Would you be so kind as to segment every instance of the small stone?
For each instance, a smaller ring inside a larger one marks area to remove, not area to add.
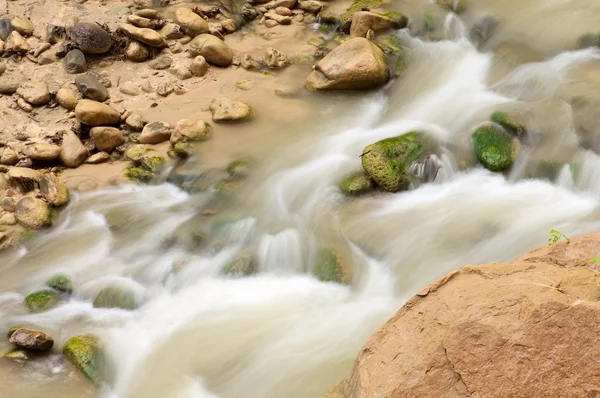
[[[270,19],[265,21],[265,26],[268,28],[272,28],[280,25],[277,21],[271,20]]]
[[[230,47],[217,37],[209,34],[201,34],[192,40],[189,45],[189,50],[191,54],[195,56],[202,55],[209,64],[219,66],[225,67],[230,65],[233,59],[233,53]]]
[[[164,70],[170,68],[173,62],[172,58],[171,58],[167,56],[160,56],[148,62],[148,66],[153,69],[158,70]]]
[[[0,19],[0,40],[6,41],[12,31],[12,29],[11,20],[7,18],[4,18]]]
[[[21,85],[25,79],[22,75],[18,74],[12,74],[3,74],[0,78],[0,94],[14,94]]]
[[[278,50],[270,47],[263,53],[263,63],[268,67],[273,69],[277,68],[281,68],[290,65],[290,60],[285,54]]]
[[[58,207],[66,205],[70,201],[70,196],[69,191],[66,185],[53,173],[47,173],[42,176],[39,183],[40,191],[48,203],[53,206]]]
[[[95,101],[102,102],[108,99],[109,95],[108,91],[104,85],[92,74],[83,74],[75,77],[75,82],[80,92],[84,98],[88,98]]]
[[[253,114],[252,108],[248,105],[242,102],[229,99],[224,97],[216,98],[210,103],[209,108],[212,114],[213,121],[217,122],[240,121],[250,118]]]
[[[17,202],[15,213],[15,217],[20,224],[28,228],[32,228],[36,229],[50,226],[52,222],[52,213],[47,203],[40,199],[29,197],[24,197]]]
[[[24,361],[32,359],[35,357],[35,354],[29,351],[24,350],[20,349],[14,349],[4,354],[3,358],[20,361]]]
[[[297,1],[298,0],[276,0],[274,4],[274,6],[275,8],[280,7],[284,7],[290,9],[290,10],[296,7]]]
[[[0,225],[14,225],[17,223],[15,215],[11,213],[6,213],[0,217]]]
[[[176,66],[178,67],[171,68],[170,71],[171,73],[181,80],[185,80],[190,78],[193,76],[191,72],[188,67],[182,66]]]
[[[203,56],[200,55],[195,57],[189,67],[189,71],[195,76],[199,77],[203,76],[207,73],[208,69],[208,64]]]
[[[143,28],[138,28],[130,24],[122,24],[118,27],[123,33],[132,38],[139,41],[152,47],[161,48],[166,46],[164,39],[159,33],[151,29]]]
[[[84,163],[89,164],[98,164],[107,162],[111,160],[111,157],[109,153],[105,152],[99,152],[95,154],[88,157]]]
[[[83,53],[90,54],[103,54],[107,52],[112,45],[112,38],[109,32],[108,32],[96,23],[84,22],[75,24],[72,28],[66,30],[69,37],[73,42]]]
[[[159,31],[159,32],[165,39],[170,40],[174,40],[182,38],[184,35],[179,25],[178,25],[174,23],[166,23]]]
[[[195,13],[190,9],[185,7],[181,7],[176,10],[175,15],[175,20],[181,27],[186,34],[191,37],[195,37],[201,34],[207,33],[209,31],[208,24],[202,17]]]
[[[150,80],[144,80],[141,85],[141,88],[143,92],[148,93],[152,93],[154,92],[154,88]]]
[[[100,151],[104,151],[111,152],[117,147],[125,143],[125,138],[120,130],[116,128],[112,127],[93,127],[90,131],[90,136],[92,139],[96,148]]]
[[[33,109],[32,105],[28,103],[22,98],[18,98],[17,100],[17,104],[20,109],[24,111],[29,113],[33,111]]]
[[[33,143],[35,144],[25,146],[24,152],[26,156],[35,161],[50,161],[55,159],[59,157],[61,150],[59,146],[57,145],[46,143]]]
[[[49,50],[44,52],[38,57],[37,61],[39,65],[46,65],[58,62],[57,51],[58,51],[58,47],[54,47]]]
[[[159,10],[151,9],[143,9],[136,11],[135,14],[142,17],[150,19],[159,19],[161,14],[157,11]]]
[[[119,87],[119,91],[124,94],[132,96],[136,96],[141,94],[140,90],[134,82],[128,81],[126,82],[125,82]]]
[[[142,28],[155,29],[157,22],[154,20],[142,17],[134,14],[127,17],[127,21],[133,25],[139,28]]]
[[[62,293],[71,294],[73,290],[73,286],[71,280],[67,276],[60,274],[52,276],[46,283],[46,286],[50,287],[50,288]]]
[[[172,143],[192,141],[202,141],[207,140],[210,136],[210,127],[204,121],[192,119],[182,119],[178,121],[170,138],[170,142]]]
[[[146,123],[142,115],[136,112],[132,112],[126,119],[125,122],[128,127],[133,131],[142,131],[143,128]]]
[[[63,164],[68,167],[75,168],[82,164],[89,155],[89,151],[83,144],[79,138],[74,132],[67,130],[63,135],[63,142],[62,142],[60,158]],[[89,100],[83,100],[84,102]]]
[[[10,336],[9,342],[22,349],[34,351],[47,351],[51,349],[54,343],[53,337],[44,332],[23,328],[19,328]]]
[[[28,52],[30,50],[30,46],[20,33],[16,32],[17,31],[12,31],[7,40],[5,46],[5,50],[8,52],[23,54]]]
[[[4,165],[8,165],[10,166],[14,165],[19,161],[19,157],[16,151],[9,147],[6,147],[2,153],[0,157],[0,164]]]
[[[73,74],[84,73],[87,69],[87,65],[84,53],[80,49],[75,49],[70,51],[66,54],[64,62],[65,62],[65,68],[69,74]]]
[[[373,190],[375,185],[372,179],[364,172],[360,171],[351,174],[347,176],[342,180],[338,186],[343,193],[348,196],[358,196]]]
[[[156,91],[158,95],[165,97],[166,97],[172,93],[173,93],[174,89],[173,85],[169,83],[162,83],[160,84],[159,84]]]
[[[16,202],[15,201],[12,197],[6,196],[1,199],[0,200],[0,207],[4,210],[10,212],[14,212],[16,206]],[[6,189],[7,187],[3,188]]]
[[[47,86],[44,82],[40,81],[29,81],[22,84],[17,90],[17,94],[21,96],[24,100],[33,105],[42,105],[48,103],[50,100],[50,94]]]
[[[13,30],[18,32],[22,35],[26,36],[30,36],[34,33],[34,28],[33,24],[30,19],[22,15],[13,17],[11,21],[11,25]]]
[[[260,66],[257,61],[255,61],[253,57],[249,54],[244,54],[241,59],[241,60],[240,64],[243,69],[249,70],[258,69]]]
[[[159,121],[155,121],[145,125],[139,138],[139,142],[142,144],[157,144],[169,140],[173,129],[171,125],[167,123]]]
[[[56,98],[59,104],[63,107],[68,110],[74,110],[79,100],[79,94],[73,90],[69,88],[63,87],[58,90],[56,94]]]
[[[120,120],[120,115],[118,111],[111,106],[95,101],[85,99],[80,101],[75,108],[75,114],[78,120],[82,123],[91,126],[95,126],[110,125],[118,123]]]
[[[237,27],[235,21],[232,19],[227,19],[221,22],[221,26],[224,31],[228,33],[232,33],[236,31],[237,29]]]
[[[145,46],[140,43],[136,41],[131,41],[128,46],[126,50],[126,55],[128,59],[134,62],[142,62],[146,60],[150,56],[150,52]]]
[[[273,20],[282,25],[290,25],[292,20],[290,16],[283,16],[278,14],[274,12],[267,12],[264,17],[268,19],[269,20]]]

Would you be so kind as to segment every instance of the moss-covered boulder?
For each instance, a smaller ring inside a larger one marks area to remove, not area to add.
[[[503,171],[511,167],[514,155],[513,138],[503,127],[495,123],[488,123],[478,128],[472,135],[472,139],[475,155],[481,164],[490,171]]]
[[[374,189],[375,185],[372,179],[366,173],[362,171],[358,171],[350,174],[343,179],[338,185],[339,189],[347,196],[357,196],[371,191]]]
[[[313,271],[314,275],[320,280],[326,282],[330,282],[345,283],[344,270],[339,257],[335,250],[328,248],[320,248],[317,254]]]
[[[252,255],[246,252],[241,252],[243,253],[238,254],[235,259],[230,262],[222,269],[222,273],[226,275],[241,276],[245,276],[253,274],[257,271],[256,268],[256,263]]]
[[[46,283],[46,287],[47,286],[57,291],[62,293],[71,294],[73,290],[73,286],[71,281],[66,275],[58,274],[49,279]]]
[[[165,166],[166,162],[165,158],[161,156],[151,156],[150,154],[146,154],[139,159],[140,166],[145,169],[152,173],[155,173],[161,170]]]
[[[140,167],[130,167],[125,170],[125,177],[133,182],[140,183],[149,183],[153,179],[154,175],[150,172]]]
[[[379,186],[385,190],[391,192],[396,192],[407,189],[414,180],[414,177],[408,170],[413,163],[423,161],[429,155],[438,151],[438,145],[436,141],[422,132],[410,132],[397,137],[393,137],[382,140],[368,146],[363,151],[362,156],[362,166],[365,171],[375,182]]]
[[[47,289],[49,290],[42,290],[29,294],[25,299],[25,305],[33,312],[41,312],[52,308],[58,303],[59,299],[59,293],[56,291]]]
[[[94,300],[93,305],[97,308],[119,308],[129,310],[135,309],[136,307],[134,294],[130,291],[119,287],[106,287],[100,291]]]
[[[398,36],[389,34],[391,35],[384,35],[378,38],[376,45],[381,48],[384,53],[389,55],[390,54],[397,55],[401,53],[403,45],[402,39]]]
[[[171,157],[182,159],[188,158],[193,152],[193,147],[190,143],[186,142],[178,142],[173,145],[173,148],[169,153]]]
[[[95,384],[99,384],[101,377],[101,371],[104,360],[102,350],[100,346],[99,340],[96,336],[90,335],[73,336],[66,342],[63,348],[63,353],[68,360],[76,367],[83,372],[83,374]]]
[[[355,13],[360,11],[364,9],[369,9],[378,7],[383,4],[383,0],[354,0],[344,13],[340,14],[340,25],[341,29],[345,32],[349,32],[353,17]]]
[[[490,120],[500,125],[510,133],[518,137],[523,137],[526,133],[525,123],[516,117],[505,112],[498,111],[491,114]]]

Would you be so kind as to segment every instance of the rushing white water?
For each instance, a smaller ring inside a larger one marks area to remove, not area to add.
[[[190,195],[169,184],[144,187],[125,186],[76,195],[57,228],[33,241],[28,248],[3,259],[0,287],[0,331],[17,324],[38,326],[51,333],[60,345],[72,335],[91,332],[103,338],[110,368],[100,396],[114,398],[319,397],[348,372],[358,351],[373,331],[394,313],[407,298],[443,274],[462,265],[507,260],[545,243],[549,229],[556,228],[571,236],[599,230],[600,158],[590,151],[578,150],[571,108],[562,100],[574,96],[565,83],[572,68],[597,60],[598,51],[568,52],[542,63],[523,66],[489,88],[488,78],[493,56],[478,52],[466,39],[428,43],[411,38],[410,67],[403,78],[382,91],[355,101],[351,106],[332,104],[306,137],[279,149],[261,164],[239,210],[248,215],[223,230],[216,243],[193,248],[165,243],[173,234],[194,220],[209,194]],[[361,149],[374,141],[414,130],[427,131],[447,146],[437,180],[406,192],[346,201],[335,185],[347,172],[359,169]],[[496,109],[522,109],[527,115],[534,137],[544,122],[537,112],[549,99],[561,101],[560,112],[552,117],[557,128],[547,128],[522,152],[511,173],[506,176],[459,164],[468,150],[470,133]],[[58,272],[72,277],[76,292],[69,301],[41,314],[26,314],[21,305],[23,297]],[[353,280],[349,286],[321,282],[310,275],[316,250],[323,242],[339,245],[353,268]],[[93,308],[91,300],[103,287],[118,284],[134,291],[139,308],[134,311]],[[239,278],[221,276],[219,271],[242,250],[254,248],[260,271],[256,276]],[[555,179],[524,179],[530,162],[542,159],[549,161],[565,156],[572,163],[563,165]],[[465,30],[453,16],[446,25],[457,36],[465,36]]]

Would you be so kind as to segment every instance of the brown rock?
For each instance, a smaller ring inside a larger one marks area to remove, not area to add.
[[[273,69],[280,68],[290,65],[290,60],[285,54],[278,50],[274,48],[268,47],[263,54],[263,63],[268,67]]]
[[[63,142],[62,142],[60,158],[63,164],[68,167],[75,168],[82,164],[89,155],[89,151],[88,150],[74,132],[68,130],[63,135]]]
[[[54,343],[53,337],[46,333],[39,331],[23,328],[19,328],[11,334],[9,341],[10,343],[15,345],[20,348],[33,351],[47,351],[51,349]]]
[[[178,142],[197,141],[204,141],[210,137],[210,128],[205,121],[193,119],[181,119],[177,123],[169,141],[174,144]]]
[[[195,57],[189,67],[189,71],[195,76],[200,77],[205,75],[208,70],[208,64],[203,56],[200,55]]]
[[[153,47],[161,48],[166,46],[163,36],[159,33],[151,29],[143,28],[138,28],[130,24],[122,24],[118,27],[123,33],[132,38],[150,46]]]
[[[467,266],[445,276],[410,299],[397,314],[375,333],[360,351],[351,374],[329,392],[326,398],[376,397],[563,397],[596,397],[600,392],[600,378],[594,365],[600,354],[600,347],[595,343],[600,330],[600,297],[594,271],[589,268],[589,260],[600,252],[600,234],[593,234],[565,243],[557,243],[529,254],[513,262],[480,266]]]
[[[14,167],[9,169],[7,175],[10,186],[15,188],[24,193],[28,192],[37,188],[42,175],[38,171],[31,169],[23,167]]]
[[[372,29],[375,33],[392,28],[395,24],[393,20],[387,17],[372,12],[364,11],[360,11],[353,14],[350,32],[350,37],[366,37],[368,31]]]
[[[142,28],[155,29],[157,22],[154,20],[142,17],[134,14],[127,17],[127,21],[131,24],[139,28]]]
[[[142,131],[143,128],[146,123],[146,122],[141,114],[136,112],[133,112],[126,118],[125,123],[132,131]]]
[[[22,225],[28,228],[34,228],[36,229],[50,226],[52,222],[52,211],[46,202],[40,199],[29,197],[24,197],[17,202],[15,213],[16,220]]]
[[[69,88],[63,87],[58,90],[56,94],[56,98],[59,104],[66,109],[70,110],[74,110],[79,100],[79,95],[73,90]]]
[[[173,63],[173,59],[167,56],[163,55],[151,60],[148,64],[148,65],[151,69],[160,70],[164,70],[170,68]]]
[[[169,140],[173,129],[171,125],[165,122],[155,121],[145,125],[139,138],[139,142],[142,144],[157,144]]]
[[[53,206],[58,207],[65,205],[69,202],[70,196],[68,188],[54,173],[45,173],[41,178],[39,183],[40,191],[48,203]]]
[[[7,40],[5,44],[5,49],[7,52],[18,53],[22,54],[26,53],[30,50],[30,46],[20,33],[16,31],[12,31]]]
[[[190,53],[195,56],[202,55],[209,64],[219,66],[225,67],[230,65],[233,59],[233,53],[230,47],[220,39],[210,34],[201,34],[195,38],[189,43]]]
[[[111,157],[109,153],[105,152],[99,152],[95,154],[88,157],[84,163],[89,164],[97,164],[104,163],[111,160]]]
[[[30,36],[34,33],[34,28],[33,24],[30,19],[23,15],[19,15],[11,18],[11,25],[13,29],[19,33],[24,36]]]
[[[23,98],[18,98],[17,100],[17,104],[20,109],[28,113],[33,111],[33,106],[25,101]]]
[[[24,152],[27,157],[35,161],[50,161],[55,159],[59,157],[61,150],[61,148],[57,145],[46,143],[34,143],[25,147]]]
[[[290,9],[290,10],[296,7],[297,3],[297,0],[276,0],[274,4],[274,8],[280,7],[284,7]]]
[[[90,131],[90,136],[93,140],[94,144],[99,151],[105,151],[110,152],[119,146],[125,143],[125,138],[120,130],[116,128],[112,127],[93,127]]]
[[[236,32],[237,28],[235,21],[232,19],[227,19],[221,22],[221,26],[224,32],[231,33]]]
[[[23,75],[17,74],[12,74],[3,74],[0,78],[0,94],[11,94],[15,93],[22,83],[24,79]]]
[[[174,23],[167,23],[161,28],[159,32],[165,39],[169,40],[173,40],[182,38],[184,35],[182,31],[181,30],[180,26]]]
[[[309,0],[305,1],[301,1],[299,4],[299,8],[302,10],[312,14],[318,14],[321,10],[323,8],[323,4],[320,2],[312,0]]]
[[[268,19],[270,20],[268,20],[265,21],[265,26],[268,28],[272,28],[280,25],[277,21]]]
[[[195,37],[199,35],[204,33],[208,33],[209,29],[208,24],[203,18],[194,12],[190,9],[185,7],[181,7],[176,10],[175,15],[175,21],[180,25],[182,29],[188,36]]]
[[[135,41],[131,41],[128,46],[126,50],[126,55],[128,59],[134,62],[142,62],[146,60],[150,56],[150,52],[145,46],[140,43]]]
[[[185,80],[190,78],[193,76],[191,72],[188,67],[180,65],[181,66],[175,66],[168,71],[171,73],[179,79],[181,80]]]
[[[33,105],[42,105],[48,103],[50,100],[50,94],[47,86],[44,82],[40,81],[27,81],[20,86],[17,90],[17,94],[21,96],[24,100]]]
[[[269,20],[273,20],[282,25],[287,25],[291,24],[291,17],[287,16],[283,16],[278,14],[274,12],[268,12],[265,14],[265,18]]]
[[[85,99],[80,101],[79,101],[75,109],[75,115],[80,122],[90,126],[98,126],[115,124],[120,121],[120,115],[118,111],[111,106],[95,101]]]
[[[136,11],[135,14],[145,18],[152,19],[159,19],[161,14],[157,11],[159,10],[151,9],[143,9]]]
[[[19,157],[16,151],[9,147],[5,147],[0,157],[0,164],[5,165],[10,165],[10,166],[14,165],[19,161]]]
[[[291,10],[288,8],[279,6],[275,8],[275,12],[280,15],[285,16],[291,16],[292,14]]]
[[[16,204],[13,198],[8,196],[6,196],[1,199],[0,200],[0,207],[4,210],[8,211],[9,212],[14,212]],[[1,176],[0,179],[5,178],[2,174],[2,178]],[[7,187],[2,188],[7,190]],[[6,184],[8,184],[7,181]]]
[[[214,122],[223,122],[242,121],[250,118],[253,114],[253,110],[249,105],[239,101],[234,101],[224,97],[214,99],[209,105],[209,108],[212,114],[212,118]]]
[[[240,65],[243,69],[250,70],[256,69],[260,67],[260,66],[257,61],[255,61],[253,57],[249,54],[244,54],[241,59],[240,64]]]

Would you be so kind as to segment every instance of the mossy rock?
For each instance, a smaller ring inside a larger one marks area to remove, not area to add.
[[[452,11],[458,14],[462,13],[466,10],[468,1],[466,0],[436,0],[437,3],[445,8],[450,11]]]
[[[143,183],[145,184],[151,182],[154,176],[151,172],[139,167],[130,167],[125,170],[125,177],[134,182],[139,183]]]
[[[126,151],[125,156],[128,159],[132,161],[138,161],[147,153],[151,151],[152,151],[152,149],[144,145],[140,144],[135,144],[137,145],[133,145]],[[128,136],[131,137],[131,134]]]
[[[332,32],[336,29],[336,25],[327,23],[321,23],[318,28],[319,32],[327,34]]]
[[[339,183],[338,187],[345,195],[350,196],[356,196],[364,194],[373,190],[375,186],[373,181],[366,173],[362,171],[351,173],[351,174],[347,176]]]
[[[378,12],[377,14],[381,15],[388,18],[393,21],[393,28],[396,29],[402,29],[408,26],[408,19],[403,13],[396,11],[385,11],[383,12]]]
[[[435,29],[435,20],[433,16],[426,13],[423,17],[423,29],[428,32],[434,31]]]
[[[231,198],[238,191],[241,181],[234,179],[225,179],[216,183],[214,187],[215,192],[222,197],[227,198]]]
[[[323,23],[333,25],[338,25],[340,21],[339,17],[336,13],[330,12],[332,11],[323,10],[318,14],[318,18],[321,23]]]
[[[59,299],[59,292],[52,290],[42,290],[29,294],[25,299],[25,304],[31,312],[41,312],[52,308],[58,303]]]
[[[402,53],[403,49],[403,43],[401,38],[395,35],[382,35],[378,40],[376,44],[385,54],[389,54],[398,55]]]
[[[326,282],[331,282],[344,283],[344,271],[339,257],[335,250],[327,248],[320,248],[316,257],[315,266],[313,270],[314,275],[320,280]]]
[[[97,308],[119,308],[128,310],[132,310],[136,308],[135,299],[134,294],[130,291],[117,287],[106,287],[100,291],[94,300],[93,306]]]
[[[382,5],[384,1],[382,0],[354,0],[344,13],[340,14],[340,26],[344,32],[348,32],[351,24],[352,18],[355,13],[364,9],[369,9],[378,7]]]
[[[4,354],[4,356],[3,357],[7,359],[16,360],[20,360],[22,361],[29,360],[35,357],[36,355],[35,353],[22,349],[14,349]]]
[[[522,137],[526,134],[526,130],[525,126],[523,122],[517,118],[505,112],[498,111],[491,114],[490,120],[500,125],[506,129],[510,133],[518,137]]]
[[[166,163],[166,159],[161,156],[154,156],[144,155],[139,159],[140,167],[152,173],[155,173],[159,171],[164,167]]]
[[[324,47],[327,43],[327,41],[322,38],[318,37],[316,37],[309,39],[307,42],[308,44],[318,48],[320,48]]]
[[[193,146],[190,144],[186,142],[180,142],[173,145],[173,151],[177,157],[182,158],[188,158],[193,151]]]
[[[593,47],[600,47],[600,33],[596,33],[598,34],[585,34],[578,38],[577,43],[577,48],[579,49],[583,49]]]
[[[438,145],[432,138],[421,132],[410,132],[397,137],[393,137],[382,140],[368,146],[363,151],[362,156],[362,166],[365,171],[375,182],[379,186],[385,190],[391,192],[396,192],[407,189],[414,178],[408,170],[412,163],[424,160],[430,154],[435,153],[439,150]]]
[[[59,274],[52,277],[46,283],[47,286],[57,291],[62,293],[71,294],[73,290],[73,286],[70,279],[64,275]]]
[[[478,128],[472,135],[472,139],[475,155],[481,164],[489,170],[494,172],[506,170],[512,166],[514,156],[513,139],[507,131],[500,125],[493,123],[488,123]]]
[[[237,255],[235,259],[230,262],[222,269],[222,273],[226,275],[239,276],[247,276],[256,273],[256,263],[254,260],[252,255],[244,252]]]
[[[100,374],[104,363],[104,356],[98,338],[92,335],[73,336],[67,340],[63,348],[63,353],[67,359],[85,375],[89,379],[98,386],[101,378]]]
[[[250,166],[248,160],[239,159],[229,163],[226,168],[227,173],[229,174],[231,178],[236,179],[242,179],[246,178],[249,174]]]

